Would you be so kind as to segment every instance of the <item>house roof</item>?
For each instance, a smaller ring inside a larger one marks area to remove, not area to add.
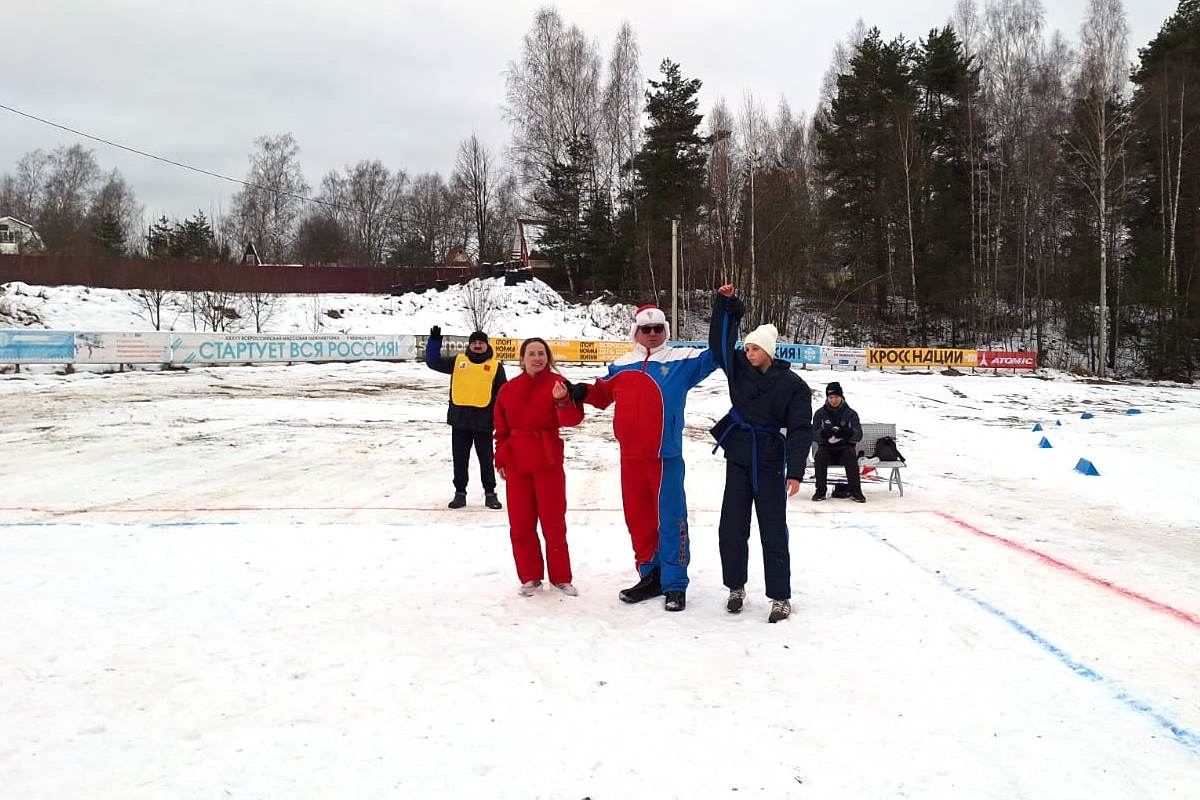
[[[18,218],[11,216],[0,216],[0,222],[7,222],[17,224],[31,231],[34,231],[34,226]]]

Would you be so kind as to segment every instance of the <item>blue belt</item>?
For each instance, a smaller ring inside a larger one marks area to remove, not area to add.
[[[735,429],[747,431],[751,434],[751,452],[752,456],[751,473],[751,482],[753,494],[758,494],[758,459],[757,436],[760,432],[782,436],[780,426],[771,426],[759,425],[747,421],[732,407],[728,413],[733,422],[720,437],[712,451],[714,455],[721,448],[726,437]],[[785,465],[786,463],[786,446],[785,448]]]

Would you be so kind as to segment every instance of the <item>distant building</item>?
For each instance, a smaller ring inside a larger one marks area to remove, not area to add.
[[[450,249],[445,262],[445,267],[464,268],[469,268],[474,267],[474,263],[470,255],[460,246],[456,246]]]
[[[9,216],[0,216],[0,254],[14,254],[43,249],[43,243],[33,226],[15,217]]]
[[[539,250],[540,240],[544,230],[544,222],[527,218],[518,218],[509,260],[520,266],[538,270],[544,270],[552,268],[552,264]]]
[[[247,243],[242,260],[243,265],[248,266],[260,266],[262,262],[253,243]]]

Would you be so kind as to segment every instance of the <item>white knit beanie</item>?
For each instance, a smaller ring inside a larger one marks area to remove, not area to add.
[[[759,326],[753,331],[745,337],[745,344],[753,344],[763,349],[771,358],[775,357],[776,346],[778,335],[778,330],[773,324],[765,324]]]
[[[646,305],[639,308],[635,313],[634,320],[631,326],[630,336],[631,340],[636,340],[637,329],[643,325],[649,325],[660,324],[664,325],[667,338],[669,339],[671,334],[670,326],[666,319],[664,312],[656,306],[652,305]]]

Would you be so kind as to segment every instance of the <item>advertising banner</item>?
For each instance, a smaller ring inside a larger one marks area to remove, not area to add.
[[[785,343],[777,343],[774,357],[791,362],[792,364],[813,365],[824,363],[822,359],[822,347],[812,345]]]
[[[0,363],[70,363],[74,361],[75,353],[75,336],[74,332],[16,329],[0,330]]]
[[[171,341],[172,333],[155,331],[124,333],[90,332],[75,334],[75,363],[112,364],[162,364],[171,361]]]
[[[977,351],[969,350],[934,348],[869,348],[867,352],[867,365],[873,367],[891,367],[895,368],[912,367],[930,367],[941,366],[971,369],[976,366]]]
[[[391,360],[416,359],[415,337],[383,335],[293,335],[194,333],[174,333],[170,341],[172,361],[177,364],[209,364],[323,361]]]
[[[579,341],[579,361],[595,361],[608,363],[629,352],[632,348],[632,343],[625,341]]]
[[[609,363],[630,350],[632,345],[625,341],[558,340],[547,340],[556,359],[565,362],[586,362]],[[516,361],[519,357],[519,347],[524,339],[505,337],[490,337],[489,341],[495,353],[501,360]],[[442,351],[443,356],[466,352],[467,337],[459,336],[444,336]],[[423,335],[416,337],[417,357],[423,359],[428,336]]]
[[[788,343],[777,343],[774,357],[786,360],[793,364],[817,364],[826,363],[823,359],[823,348],[815,345]],[[672,341],[670,346],[703,349],[708,347],[708,341]],[[735,344],[735,348],[743,348],[745,343],[740,341]]]
[[[1037,368],[1037,352],[987,351],[977,351],[977,367],[995,369],[1027,369],[1031,370]]]
[[[822,348],[824,361],[823,363],[834,365],[841,365],[854,366],[867,364],[867,352],[865,349],[843,348],[836,348],[826,347]]]

